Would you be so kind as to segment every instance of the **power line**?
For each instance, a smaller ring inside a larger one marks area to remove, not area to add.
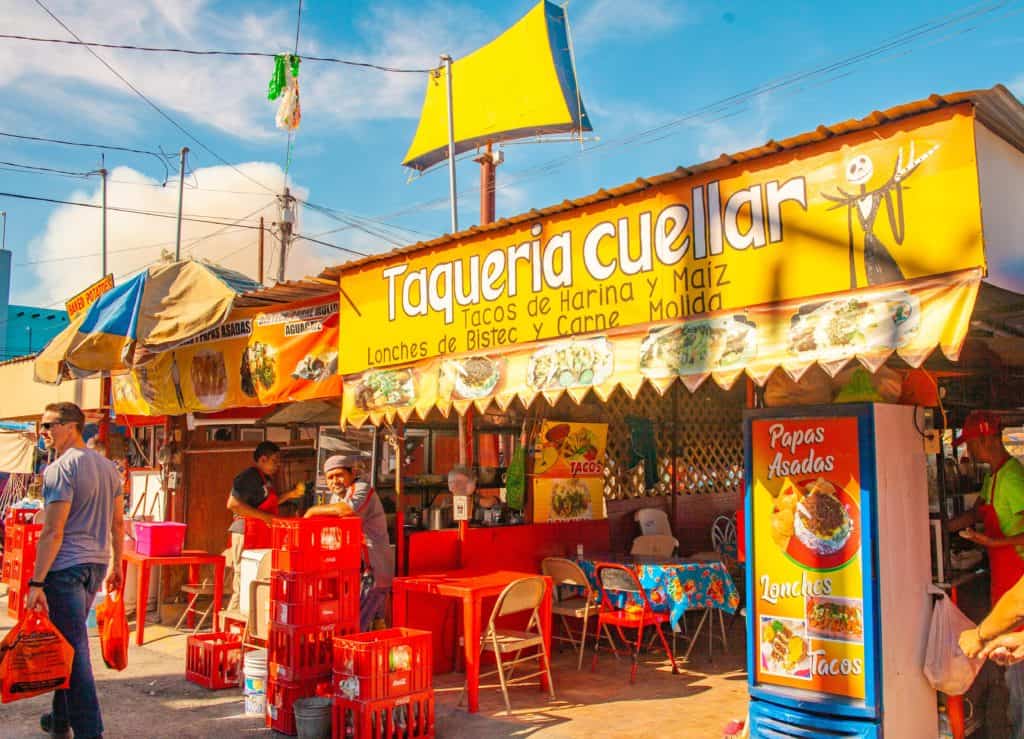
[[[213,56],[273,58],[278,55],[270,52],[219,50],[202,50],[167,47],[156,47],[125,44],[87,42],[80,39],[72,40],[13,34],[0,34],[0,39],[16,40],[32,42],[121,50],[178,54],[198,56]],[[303,61],[332,63],[393,73],[406,73],[421,74],[433,72],[435,68],[404,68],[333,57],[302,55]]]
[[[53,138],[34,136],[3,131],[0,131],[0,137],[4,137],[41,143],[49,143],[75,147],[124,152],[156,157],[163,167],[165,172],[164,180],[165,184],[169,173],[167,162],[167,155],[162,152],[157,152],[146,150],[112,145],[82,142]]]
[[[229,167],[245,178],[269,192],[274,193],[272,189],[242,171],[237,167],[215,152],[174,119],[120,73],[108,62],[88,45],[83,43],[83,47],[121,81],[156,112],[197,145],[225,165]],[[48,15],[78,41],[82,42],[81,38],[73,31],[40,0],[35,0],[36,4],[40,6]]]
[[[369,254],[346,247],[341,246],[299,234],[295,234],[293,238],[296,239],[300,239],[336,250],[349,253],[357,256],[364,257],[369,256]]]
[[[82,207],[98,209],[104,208],[99,204],[88,203],[6,192],[0,192],[0,197],[7,197],[16,199]],[[176,219],[178,214],[165,212],[126,208],[107,205],[107,211],[119,212],[136,215]],[[183,221],[216,225],[236,225],[229,222],[202,218],[192,215],[182,217]],[[259,225],[239,225],[240,228],[259,229]]]

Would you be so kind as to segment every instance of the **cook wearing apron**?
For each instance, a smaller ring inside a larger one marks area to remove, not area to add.
[[[229,529],[231,536],[231,553],[233,562],[232,589],[228,610],[238,610],[240,603],[241,577],[240,569],[242,553],[245,546],[245,519],[258,519],[269,525],[278,514],[279,504],[283,501],[279,497],[272,480],[280,465],[280,448],[271,442],[261,442],[254,451],[254,464],[235,477],[227,504],[235,517]]]
[[[972,460],[988,464],[992,472],[984,480],[979,502],[974,511],[975,519],[982,522],[985,532],[981,534],[970,529],[960,532],[961,536],[986,547],[990,564],[990,595],[992,607],[1024,577],[1024,466],[1007,452],[1003,445],[1000,418],[992,413],[974,412],[966,419],[962,434],[954,441],[957,446],[966,443]],[[1007,666],[1005,677],[1009,693],[1009,717],[1015,739],[1024,739],[1024,662]],[[998,636],[999,630],[1012,628],[1014,618],[993,629],[1000,618],[992,613],[975,629],[960,636],[961,648],[972,657],[976,655],[984,639],[991,640]]]

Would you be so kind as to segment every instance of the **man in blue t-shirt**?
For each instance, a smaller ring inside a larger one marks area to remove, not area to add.
[[[41,718],[42,729],[53,736],[69,737],[72,728],[76,739],[103,737],[103,724],[89,654],[87,617],[97,591],[104,580],[108,592],[119,590],[122,584],[122,551],[124,532],[123,495],[120,476],[115,465],[100,454],[87,448],[82,436],[85,418],[80,408],[71,402],[47,405],[40,422],[40,434],[48,449],[53,449],[58,457],[44,471],[43,493],[45,504],[44,521],[37,548],[36,562],[27,597],[27,608],[43,610],[75,650],[69,687],[54,693],[51,712]]]

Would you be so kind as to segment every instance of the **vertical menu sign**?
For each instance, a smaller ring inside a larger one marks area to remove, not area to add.
[[[754,563],[754,597],[756,681],[858,699],[865,698],[865,654],[860,467],[857,417],[755,419],[751,430]]]

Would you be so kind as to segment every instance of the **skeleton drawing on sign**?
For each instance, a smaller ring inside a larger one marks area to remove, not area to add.
[[[868,285],[877,285],[904,280],[904,274],[889,250],[876,233],[876,221],[883,203],[895,244],[902,244],[905,234],[903,198],[904,182],[919,166],[939,148],[937,144],[921,155],[915,157],[914,144],[911,142],[908,160],[904,162],[903,148],[899,150],[893,173],[885,183],[871,191],[866,188],[874,172],[873,161],[866,155],[857,155],[845,164],[846,179],[852,185],[859,186],[860,193],[850,193],[837,186],[838,195],[821,192],[822,197],[836,203],[830,210],[846,207],[848,218],[850,287],[857,288],[855,261],[855,218],[863,234],[863,262]]]

